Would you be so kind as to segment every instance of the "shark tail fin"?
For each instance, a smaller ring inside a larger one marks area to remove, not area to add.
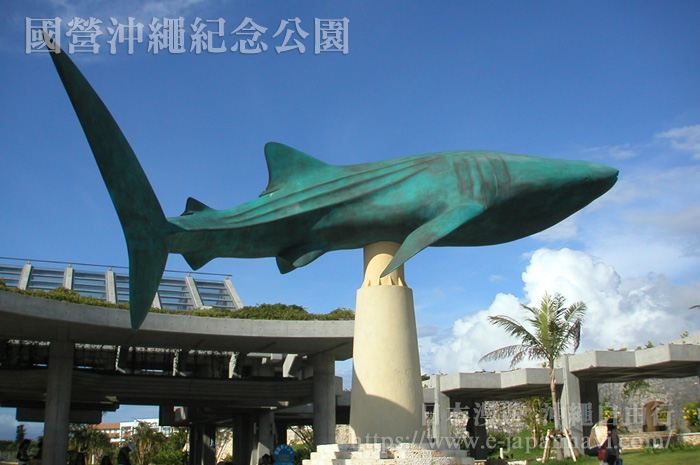
[[[135,331],[140,327],[150,309],[164,270],[168,255],[167,236],[179,229],[168,222],[142,167],[121,130],[103,102],[69,57],[44,32],[44,38],[55,66],[81,124],[117,213],[125,235],[129,258],[131,327]]]

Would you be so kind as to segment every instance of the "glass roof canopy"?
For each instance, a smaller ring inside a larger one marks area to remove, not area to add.
[[[124,267],[124,273],[117,273],[112,268],[123,268],[100,265],[74,264],[33,260],[34,263],[51,263],[52,267],[35,266],[31,261],[26,260],[0,257],[0,276],[9,287],[27,290],[39,290],[48,291],[61,287],[73,290],[84,296],[95,297],[113,303],[127,303],[129,299],[129,276]],[[242,308],[243,304],[229,276],[201,273],[171,272],[166,271],[166,275],[162,278],[153,303],[154,307],[185,311],[201,308],[213,307],[232,310]],[[59,269],[58,265],[65,265]]]

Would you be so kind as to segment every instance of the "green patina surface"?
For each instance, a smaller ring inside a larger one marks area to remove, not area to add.
[[[461,151],[426,154],[350,166],[330,165],[285,145],[270,142],[264,147],[269,173],[269,184],[260,197],[232,209],[216,210],[190,197],[182,216],[166,218],[145,173],[123,134],[102,101],[65,53],[50,53],[86,135],[124,230],[129,253],[132,326],[137,329],[147,314],[165,266],[168,253],[181,253],[195,270],[217,256],[246,258],[275,257],[282,273],[307,265],[328,251],[359,248],[380,241],[391,241],[403,244],[383,274],[390,273],[427,246],[478,246],[508,242],[542,231],[582,208],[611,188],[617,178],[617,170],[603,165],[581,161],[551,159],[484,151]]]

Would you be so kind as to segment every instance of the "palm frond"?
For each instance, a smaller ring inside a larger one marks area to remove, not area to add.
[[[534,359],[545,359],[549,365],[553,364],[555,359],[564,354],[571,347],[576,351],[580,345],[581,330],[587,307],[583,302],[578,302],[568,307],[565,306],[565,299],[559,292],[552,295],[545,293],[538,307],[529,307],[523,304],[521,306],[525,312],[525,325],[510,317],[501,315],[488,318],[491,323],[504,329],[512,336],[520,339],[521,344],[508,346],[491,352],[485,355],[480,361],[489,361],[511,357],[511,369],[525,358]]]
[[[481,358],[478,362],[485,362],[499,360],[507,358],[519,356],[517,355],[524,350],[524,346],[521,344],[517,344],[500,348],[488,353]]]

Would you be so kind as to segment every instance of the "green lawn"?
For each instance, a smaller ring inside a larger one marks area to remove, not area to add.
[[[636,452],[623,453],[622,458],[625,465],[700,465],[700,449],[694,450],[672,451],[663,451],[653,454],[642,451]],[[579,458],[576,464],[595,465],[599,464],[598,458],[585,456]],[[565,461],[560,461],[552,460],[545,463],[547,464],[573,465],[576,463],[569,459]],[[533,461],[528,463],[536,464],[541,463]]]
[[[643,451],[627,452],[623,452],[622,457],[624,465],[700,465],[700,446],[695,448],[684,450],[661,450],[654,453]],[[528,448],[526,439],[529,437],[529,432],[524,432],[510,438],[510,449],[505,452],[514,459],[522,460],[527,459],[532,461],[532,463],[537,463],[533,459],[542,457],[543,450],[540,448]],[[589,465],[598,465],[599,461],[594,457],[583,456],[579,458],[577,463]],[[575,464],[571,459],[563,462],[558,462],[553,460],[545,463],[558,464]],[[509,444],[502,444],[506,446]]]

